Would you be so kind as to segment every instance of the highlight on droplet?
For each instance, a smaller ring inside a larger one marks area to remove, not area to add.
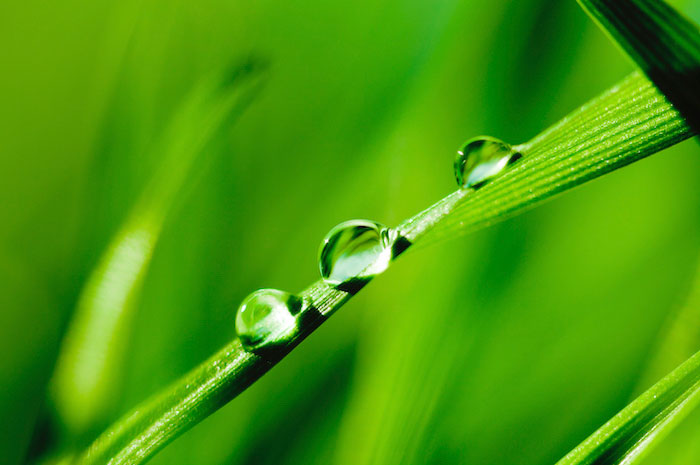
[[[387,269],[394,255],[393,246],[398,234],[380,223],[368,220],[358,219],[344,222],[337,225],[326,235],[319,250],[319,267],[321,275],[325,282],[348,292],[354,292],[371,278],[381,273]]]
[[[236,332],[244,348],[249,351],[253,351],[281,346],[290,342],[299,331],[298,316],[304,308],[304,302],[299,297],[286,292],[274,289],[260,289],[247,296],[238,309],[235,321]]]
[[[498,139],[487,136],[481,136],[468,140],[458,151],[454,165],[455,175],[458,185],[463,188],[479,188],[498,175],[509,165],[518,160],[521,156],[512,146]]]

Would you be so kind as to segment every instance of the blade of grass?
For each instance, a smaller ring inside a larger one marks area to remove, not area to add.
[[[582,107],[529,142],[518,147],[524,158],[504,175],[476,191],[461,190],[449,195],[429,208],[399,225],[397,229],[413,243],[426,244],[482,227],[525,210],[566,190],[652,154],[694,135],[678,113],[645,77],[635,73],[620,84]],[[299,294],[318,311],[284,350],[263,356],[245,351],[237,339],[158,395],[142,404],[100,436],[77,461],[82,464],[141,464],[175,438],[235,397],[271,368],[352,296],[318,281]]]
[[[700,268],[696,273],[689,294],[680,309],[669,317],[666,328],[662,331],[650,358],[637,382],[638,392],[642,391],[669,371],[670,367],[677,366],[690,357],[697,349],[697,342],[700,331],[700,316],[698,311],[700,307]],[[632,456],[645,456],[675,427],[680,425],[682,418],[692,411],[692,406],[686,406],[687,410],[670,424],[666,425],[663,434],[656,435],[644,444],[640,444]],[[641,450],[645,445],[649,450]]]
[[[698,352],[626,407],[556,464],[559,465],[620,464],[628,465],[636,463],[648,453],[654,445],[695,408],[700,400],[700,352]]]
[[[698,348],[698,336],[700,336],[700,268],[697,269],[691,285],[690,291],[677,311],[670,315],[664,329],[660,333],[650,357],[645,366],[636,384],[637,388],[635,394],[641,392],[655,381],[659,379],[673,367],[677,366],[690,357]],[[673,429],[668,427],[664,435],[656,436],[659,440]],[[650,442],[649,446],[655,446],[658,441]],[[681,421],[674,421],[673,426],[679,425]],[[663,446],[668,450],[668,443]],[[690,432],[691,436],[698,431]],[[681,451],[680,456],[685,452]],[[645,456],[648,451],[644,451]]]
[[[671,315],[662,331],[650,358],[647,363],[644,371],[640,377],[638,384],[639,388],[647,386],[667,372],[670,367],[676,366],[692,354],[697,348],[700,337],[700,265],[697,270],[689,293],[678,310]]]
[[[575,111],[527,143],[515,147],[524,157],[506,173],[475,192],[457,191],[423,212],[406,221],[399,227],[407,238],[419,246],[426,245],[475,230],[517,214],[576,186],[652,154],[690,137],[693,133],[674,108],[647,79],[638,73],[633,73],[609,91]],[[419,240],[425,235],[427,240]]]
[[[700,31],[697,26],[666,3],[659,0],[576,0],[611,38],[623,48],[668,98],[697,131],[700,127],[700,79]]]
[[[696,25],[662,1],[652,0],[578,0],[585,11],[625,50],[675,106],[691,127],[700,129],[700,96],[697,91],[700,86],[700,32]],[[698,370],[698,353],[641,396],[558,463],[563,464],[580,464],[603,463],[628,464],[637,462],[697,405],[700,385]],[[679,341],[667,339],[654,362],[657,366],[664,357],[669,357]],[[676,336],[687,335],[688,329],[675,324],[670,333]],[[679,315],[686,316],[687,310]]]
[[[239,115],[248,104],[259,84],[257,67],[248,62],[199,84],[186,99],[153,149],[162,159],[160,166],[118,231],[112,239],[87,280],[80,294],[75,312],[64,339],[50,387],[55,408],[61,422],[71,437],[77,437],[94,428],[109,412],[117,396],[123,355],[137,298],[165,220],[178,194],[186,183],[199,156],[228,119]]]

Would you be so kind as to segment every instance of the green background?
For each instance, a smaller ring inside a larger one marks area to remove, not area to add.
[[[624,77],[634,67],[572,1],[310,0],[300,2],[200,0],[20,2],[5,0],[0,9],[0,305],[0,462],[19,463],[61,440],[45,392],[59,346],[84,281],[150,178],[164,166],[150,148],[188,93],[209,76],[249,56],[269,64],[267,85],[242,117],[223,131],[207,150],[210,161],[194,170],[167,220],[146,278],[128,347],[127,365],[111,421],[206,358],[233,337],[234,312],[245,295],[262,286],[298,291],[318,278],[317,246],[328,229],[347,218],[370,218],[393,226],[457,188],[451,171],[455,150],[466,138],[485,133],[513,143],[523,142]],[[407,253],[258,383],[154,457],[152,464],[406,463],[517,464],[553,463],[677,363],[672,360],[650,379],[646,369],[657,343],[694,286],[700,248],[700,159],[696,142],[689,141],[579,188],[535,210],[476,233]],[[694,463],[700,456],[698,414],[689,418],[645,463]],[[700,17],[700,1],[673,2],[697,21]]]

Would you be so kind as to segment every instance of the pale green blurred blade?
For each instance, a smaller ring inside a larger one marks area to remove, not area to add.
[[[259,66],[246,63],[201,82],[186,99],[152,149],[161,159],[159,167],[88,278],[80,295],[72,321],[64,339],[51,384],[52,398],[61,423],[70,435],[79,437],[99,425],[108,415],[119,400],[123,359],[130,332],[130,327],[140,290],[165,220],[178,194],[190,178],[195,177],[204,160],[202,156],[209,142],[231,117],[238,116],[246,107],[259,86]]]

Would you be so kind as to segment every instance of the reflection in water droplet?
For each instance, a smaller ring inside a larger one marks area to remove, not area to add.
[[[244,348],[248,350],[254,350],[279,346],[288,343],[298,332],[297,316],[303,309],[303,302],[300,298],[283,291],[272,289],[261,289],[249,295],[242,303],[237,312],[235,323],[236,332]]]
[[[510,145],[498,139],[486,136],[482,136],[468,140],[458,152],[455,162],[455,175],[459,186],[465,188],[478,188],[500,173],[510,164],[518,160],[521,156]]]
[[[387,269],[394,255],[393,247],[396,240],[396,235],[394,231],[379,223],[367,220],[350,220],[342,223],[334,227],[326,236],[321,245],[319,253],[319,264],[321,275],[326,282],[348,292],[355,292],[374,276],[381,273]],[[406,248],[397,249],[396,255]]]

